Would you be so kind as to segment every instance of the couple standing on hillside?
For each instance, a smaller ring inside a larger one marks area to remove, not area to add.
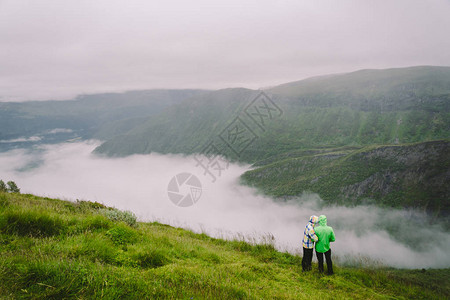
[[[327,271],[328,275],[333,275],[333,270],[331,256],[330,242],[335,242],[335,236],[332,227],[327,225],[327,219],[325,215],[318,216],[312,215],[304,231],[303,242],[303,247],[302,270],[307,271],[311,270],[311,265],[314,247],[315,249],[319,267],[319,272],[324,272],[323,261],[323,256],[325,255],[327,266]],[[318,222],[319,226],[315,227]]]

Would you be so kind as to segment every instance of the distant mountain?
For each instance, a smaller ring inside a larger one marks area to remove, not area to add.
[[[272,110],[275,116],[270,116],[267,109],[261,107],[259,116],[253,111],[249,114],[248,107],[260,92],[246,89],[230,89],[215,91],[190,98],[165,110],[154,118],[140,124],[127,132],[108,140],[95,151],[99,153],[122,156],[138,153],[160,152],[165,153],[191,153],[200,152],[210,143],[219,144],[217,152],[234,159],[247,162],[253,162],[300,149],[308,149],[321,147],[360,146],[375,144],[393,144],[417,142],[446,138],[450,138],[450,67],[414,67],[398,69],[378,70],[364,70],[346,74],[317,77],[275,87],[266,91],[272,101],[279,109]],[[244,138],[253,141],[235,151],[223,138],[233,126],[243,124],[249,128],[241,127],[248,133]],[[260,107],[263,103],[256,101]]]
[[[57,129],[61,132],[70,133],[63,136],[62,138],[76,137],[89,138],[93,137],[106,139],[112,137],[116,134],[125,132],[136,124],[135,118],[144,118],[158,113],[167,107],[179,103],[185,99],[206,92],[199,90],[148,90],[144,91],[135,91],[120,93],[97,94],[80,96],[73,100],[61,101],[36,101],[16,103],[10,102],[0,102],[0,140],[25,140],[30,137],[47,137]],[[6,145],[4,141],[0,147]]]

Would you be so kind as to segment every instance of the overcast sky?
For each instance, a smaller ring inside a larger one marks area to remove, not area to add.
[[[0,101],[39,99],[68,99],[78,94],[156,88],[201,88],[214,89],[239,86],[253,88],[269,86],[323,74],[353,71],[364,68],[382,68],[418,65],[450,65],[450,0],[388,0],[272,1],[260,0],[148,1],[126,0],[122,1],[58,0],[0,0]]]

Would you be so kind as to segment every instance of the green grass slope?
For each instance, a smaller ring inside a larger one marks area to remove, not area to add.
[[[2,299],[208,299],[410,299],[442,299],[450,297],[450,270],[401,270],[382,268],[377,269],[336,266],[336,274],[330,277],[318,274],[316,269],[306,274],[301,272],[301,257],[276,251],[270,243],[253,245],[239,240],[227,241],[156,223],[135,223],[131,215],[90,202],[70,202],[27,195],[0,193],[0,294]]]
[[[359,204],[365,201],[375,202],[379,205],[393,207],[409,207],[426,210],[438,216],[447,216],[450,212],[450,187],[448,183],[450,179],[450,140],[429,142],[412,144],[388,146],[373,146],[356,149],[352,148],[324,149],[313,151],[295,152],[259,162],[258,167],[243,174],[242,179],[244,183],[256,187],[265,193],[276,197],[301,195],[305,190],[317,193],[327,202],[349,205]]]

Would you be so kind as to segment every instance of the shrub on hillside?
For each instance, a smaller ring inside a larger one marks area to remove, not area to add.
[[[7,183],[8,187],[8,191],[12,193],[20,193],[20,189],[14,181],[8,181]]]
[[[2,180],[0,180],[0,192],[5,192],[9,191],[7,189],[7,187],[4,181]]]
[[[14,181],[8,181],[6,185],[3,180],[0,180],[0,192],[1,192],[20,193],[20,189]]]
[[[77,199],[76,203],[78,206],[82,211],[89,210],[96,210],[105,209],[107,208],[104,204],[97,202],[86,201]]]
[[[115,209],[100,209],[99,212],[103,215],[107,217],[109,219],[115,222],[120,222],[120,221],[124,222],[130,226],[136,226],[137,222],[137,217],[130,211],[121,211],[117,209],[113,208]]]

